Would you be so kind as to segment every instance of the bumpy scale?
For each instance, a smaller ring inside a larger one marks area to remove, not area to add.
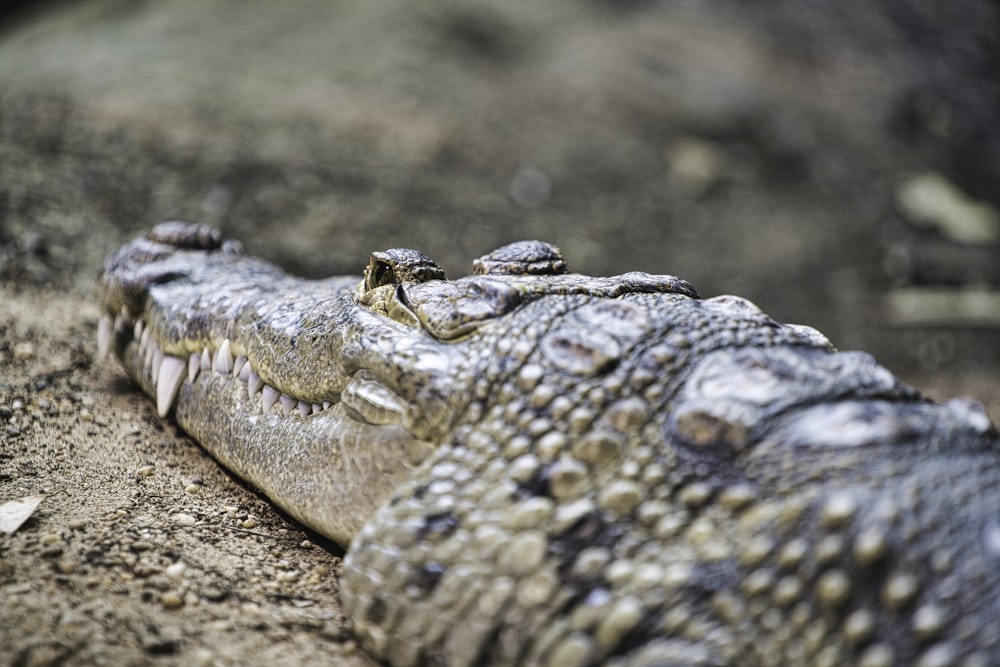
[[[504,247],[476,261],[474,275],[451,281],[423,254],[405,249],[374,253],[365,277],[304,281],[242,254],[240,247],[205,226],[167,223],[109,256],[98,289],[106,312],[98,333],[102,353],[114,349],[135,381],[213,455],[307,525],[348,546],[341,596],[363,646],[392,665],[859,665],[982,666],[1000,664],[1000,471],[997,432],[979,405],[970,401],[929,402],[862,353],[836,353],[822,335],[808,327],[780,324],[736,296],[702,299],[680,278],[635,273],[603,279],[569,273],[556,247],[534,241]]]

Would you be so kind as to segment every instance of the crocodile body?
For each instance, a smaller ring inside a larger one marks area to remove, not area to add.
[[[300,521],[346,546],[341,599],[363,646],[392,665],[863,665],[1000,665],[1000,468],[997,431],[973,401],[929,402],[863,353],[839,353],[814,329],[775,322],[746,300],[730,297],[702,299],[680,278],[633,273],[604,279],[568,273],[555,248],[534,241],[508,246],[476,261],[474,274],[451,282],[420,252],[401,250],[374,253],[364,277],[305,281],[251,257],[207,227],[167,222],[108,257],[99,287],[105,313],[98,336],[103,350],[114,349],[135,381],[222,463],[254,484]]]

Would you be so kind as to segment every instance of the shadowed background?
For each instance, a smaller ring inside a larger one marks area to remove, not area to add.
[[[810,3],[787,0],[691,2],[320,2],[95,0],[29,4],[2,17],[0,55],[0,278],[17,283],[42,283],[89,294],[101,257],[156,222],[178,218],[217,225],[258,253],[306,276],[361,272],[369,251],[398,245],[421,249],[456,276],[467,273],[472,259],[512,239],[539,238],[559,244],[573,270],[602,275],[635,270],[682,275],[706,295],[738,292],[780,320],[816,325],[842,349],[866,348],[903,375],[1000,369],[1000,244],[1000,135],[998,14],[995,4],[970,0]]]

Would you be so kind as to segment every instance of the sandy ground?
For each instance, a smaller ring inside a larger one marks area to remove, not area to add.
[[[44,495],[34,514],[10,536],[0,532],[0,665],[371,665],[353,641],[336,599],[341,550],[292,524],[255,492],[223,471],[131,385],[115,363],[95,360],[93,280],[104,255],[157,222],[176,218],[216,225],[273,261],[308,276],[361,271],[370,251],[400,245],[425,250],[454,276],[467,272],[471,259],[513,239],[540,238],[558,243],[574,270],[604,275],[630,270],[680,274],[705,294],[741,293],[779,319],[816,325],[842,348],[871,350],[902,378],[934,397],[977,396],[1000,422],[1000,352],[995,318],[990,326],[893,327],[883,297],[895,287],[998,285],[1000,241],[958,242],[899,213],[897,185],[914,173],[938,173],[988,211],[1000,208],[997,81],[979,73],[997,71],[998,10],[981,0],[730,3],[580,2],[275,3],[264,0],[81,1],[38,3],[19,17],[0,15],[0,526],[8,501]]]
[[[0,665],[247,665],[372,665],[347,632],[337,599],[337,575],[342,551],[287,521],[258,494],[230,476],[174,425],[157,418],[151,402],[130,383],[114,360],[95,361],[96,305],[63,293],[5,285],[0,288],[0,502],[45,494],[35,513],[12,535],[0,534]]]

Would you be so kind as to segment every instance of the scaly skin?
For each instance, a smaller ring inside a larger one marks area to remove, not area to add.
[[[726,296],[703,300],[679,278],[634,273],[605,279],[569,274],[554,247],[534,242],[505,247],[475,262],[477,274],[449,282],[431,261],[413,250],[375,252],[364,277],[303,281],[251,257],[209,228],[168,222],[108,257],[99,287],[105,311],[99,339],[119,354],[129,375],[210,452],[305,524],[347,546],[341,596],[363,646],[393,665],[986,665],[1000,664],[1000,441],[980,405],[970,401],[929,402],[862,353],[838,353],[813,329],[774,322],[746,300]]]

